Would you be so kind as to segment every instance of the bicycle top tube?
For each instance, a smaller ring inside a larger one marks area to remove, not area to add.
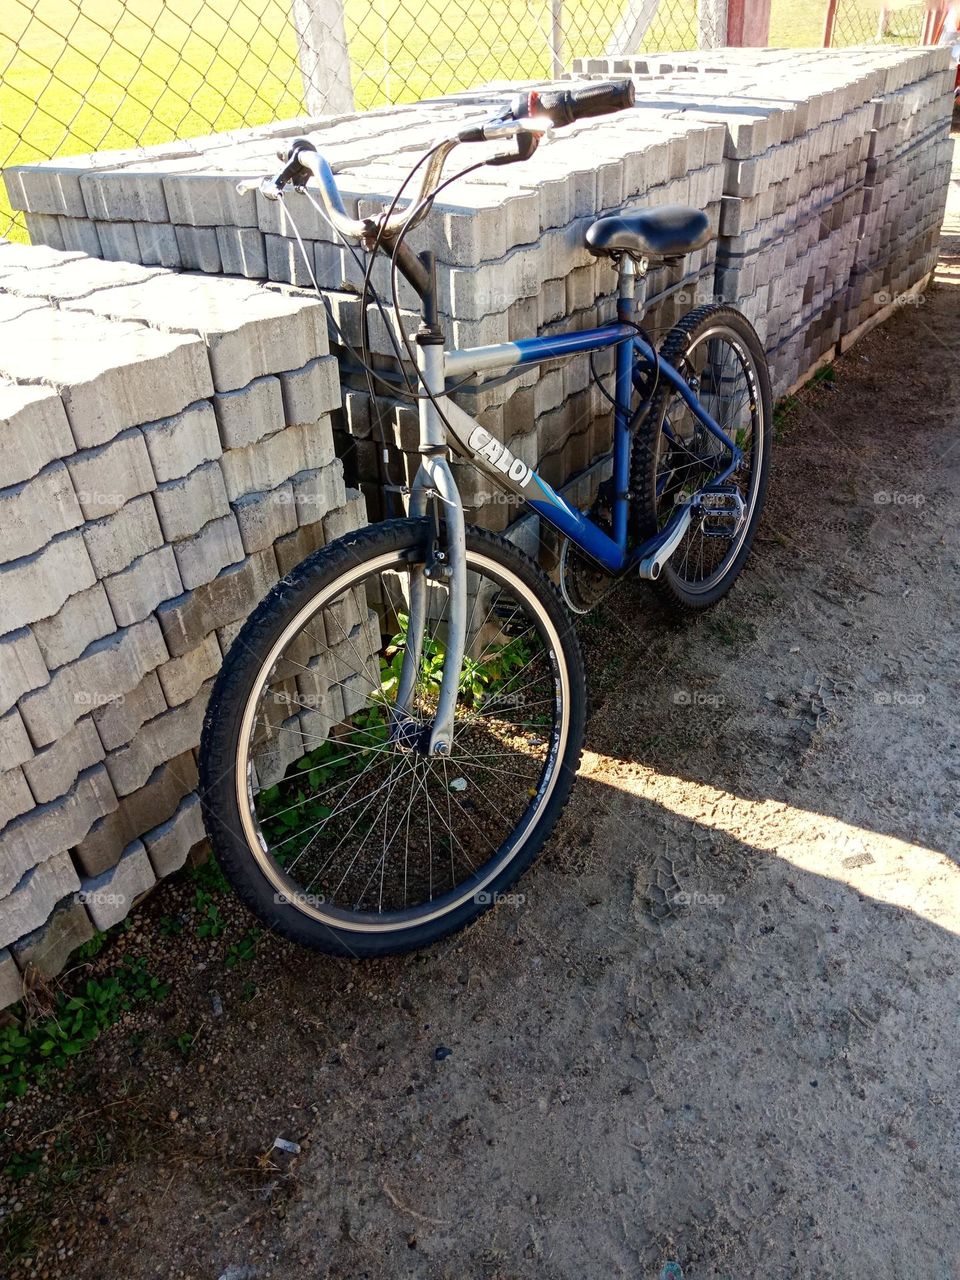
[[[634,326],[614,322],[605,326],[565,334],[521,339],[511,342],[471,348],[455,349],[444,352],[444,369],[447,377],[464,378],[472,373],[545,362],[552,359],[601,350],[636,337],[637,331]]]

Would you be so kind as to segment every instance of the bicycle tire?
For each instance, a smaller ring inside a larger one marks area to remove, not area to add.
[[[274,885],[244,832],[237,764],[241,724],[265,665],[284,631],[312,600],[336,598],[337,582],[350,582],[364,567],[394,552],[399,558],[424,554],[432,531],[431,520],[402,519],[380,523],[342,537],[305,560],[270,592],[246,623],[227,656],[211,696],[204,723],[201,745],[201,794],[205,824],[221,868],[241,899],[270,929],[306,947],[342,956],[369,957],[394,954],[431,944],[473,922],[516,882],[540,851],[565,806],[580,760],[586,714],[586,687],[581,651],[571,620],[554,585],[531,559],[503,538],[477,528],[467,526],[468,567],[489,566],[536,610],[555,648],[555,660],[567,683],[567,719],[562,750],[558,750],[550,794],[522,842],[479,893],[436,917],[416,925],[370,933],[345,921],[308,915],[294,902],[278,902]]]
[[[707,590],[695,589],[681,577],[675,566],[679,556],[676,552],[652,587],[668,606],[682,612],[697,612],[713,606],[729,592],[739,575],[750,551],[763,507],[769,475],[773,423],[771,383],[764,349],[754,328],[741,312],[723,303],[711,303],[687,313],[665,337],[658,354],[682,374],[690,352],[707,334],[730,335],[749,355],[755,377],[761,434],[756,488],[739,549],[720,579]],[[666,415],[678,395],[671,387],[660,385],[644,421],[635,434],[631,452],[631,483],[633,532],[638,543],[656,534],[664,521],[658,507],[658,466]]]

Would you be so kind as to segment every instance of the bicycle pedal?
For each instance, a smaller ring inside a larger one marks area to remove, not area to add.
[[[746,517],[746,507],[739,490],[733,487],[726,487],[706,491],[700,494],[697,500],[697,505],[701,513],[701,531],[705,537],[720,537],[731,539],[738,533]]]

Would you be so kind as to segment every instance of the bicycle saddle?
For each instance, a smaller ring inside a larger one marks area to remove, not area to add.
[[[704,246],[712,237],[708,216],[698,209],[682,206],[665,206],[655,209],[643,209],[605,216],[592,223],[586,233],[586,246],[595,255],[626,253],[662,260],[679,258]]]

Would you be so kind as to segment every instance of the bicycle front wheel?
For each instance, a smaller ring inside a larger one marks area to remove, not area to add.
[[[467,530],[468,632],[451,749],[447,757],[425,755],[444,662],[449,591],[444,578],[426,579],[427,619],[414,696],[401,714],[395,702],[407,634],[411,579],[425,566],[432,529],[430,520],[398,520],[350,534],[311,557],[271,592],[237,637],[215,686],[204,726],[201,767],[205,822],[220,863],[243,901],[272,929],[303,945],[345,956],[381,956],[428,944],[472,921],[507,891],[539,851],[566,802],[581,753],[585,714],[584,674],[576,637],[556,590],[538,567],[508,542],[478,529]]]

